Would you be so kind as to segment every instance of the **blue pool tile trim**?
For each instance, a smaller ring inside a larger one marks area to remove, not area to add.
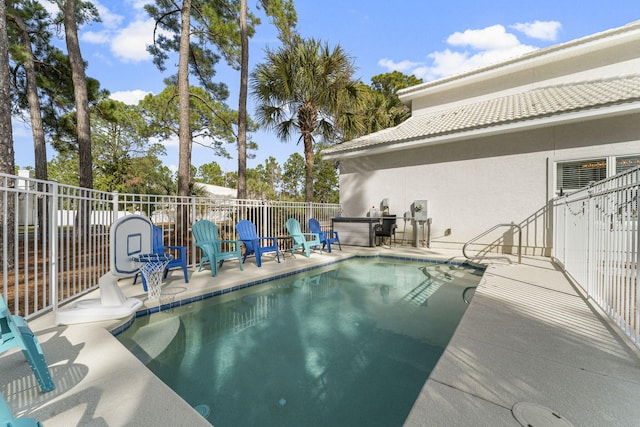
[[[342,262],[355,259],[385,259],[427,263],[434,264],[447,264],[459,266],[467,263],[464,261],[460,261],[428,259],[410,256],[384,255],[355,255],[354,256],[304,268],[237,285],[232,287],[214,291],[154,307],[144,309],[137,311],[131,319],[123,324],[111,330],[112,335],[116,336],[128,329],[133,323],[136,318],[147,316],[156,313],[189,304],[250,287],[309,271],[325,267]],[[484,270],[486,269],[472,264],[467,264],[470,267],[479,270]]]

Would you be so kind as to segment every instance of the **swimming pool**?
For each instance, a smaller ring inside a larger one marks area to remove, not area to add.
[[[482,272],[468,266],[374,258],[347,260],[318,270],[273,281],[178,308],[138,319],[117,338],[156,375],[193,406],[198,408],[214,426],[401,426],[406,418],[423,385],[449,341],[467,306],[462,297],[464,290],[479,283]]]

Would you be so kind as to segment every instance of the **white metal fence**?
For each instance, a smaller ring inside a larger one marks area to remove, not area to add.
[[[640,347],[640,297],[638,277],[640,230],[638,226],[638,199],[640,183],[640,168],[636,168],[591,185],[575,193],[554,199],[554,257],[561,262],[566,270],[585,291],[591,299],[597,303],[637,346]]]
[[[285,221],[292,217],[298,219],[304,229],[311,217],[317,218],[326,229],[331,227],[331,218],[341,215],[340,204],[332,204],[226,199],[109,193],[17,176],[0,174],[0,214],[2,218],[0,229],[0,290],[11,311],[27,318],[54,308],[59,304],[95,289],[99,278],[109,271],[109,227],[115,219],[128,214],[143,214],[163,229],[166,245],[187,246],[190,263],[197,263],[197,253],[190,230],[191,223],[201,219],[209,219],[217,224],[224,239],[236,238],[235,225],[241,218],[255,222],[259,236],[287,236]]]

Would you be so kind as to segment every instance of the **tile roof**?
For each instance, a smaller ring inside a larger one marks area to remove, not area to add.
[[[640,74],[623,77],[537,88],[532,90],[453,107],[410,118],[396,127],[386,129],[330,147],[322,151],[324,155],[343,153],[375,147],[394,145],[413,140],[430,138],[520,122],[627,103],[640,101]]]

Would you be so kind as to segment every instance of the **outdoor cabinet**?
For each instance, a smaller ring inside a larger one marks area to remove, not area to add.
[[[380,223],[381,218],[377,217],[337,217],[332,219],[332,230],[339,233],[341,244],[346,245],[371,247],[375,246],[375,234],[374,229],[375,225]]]

